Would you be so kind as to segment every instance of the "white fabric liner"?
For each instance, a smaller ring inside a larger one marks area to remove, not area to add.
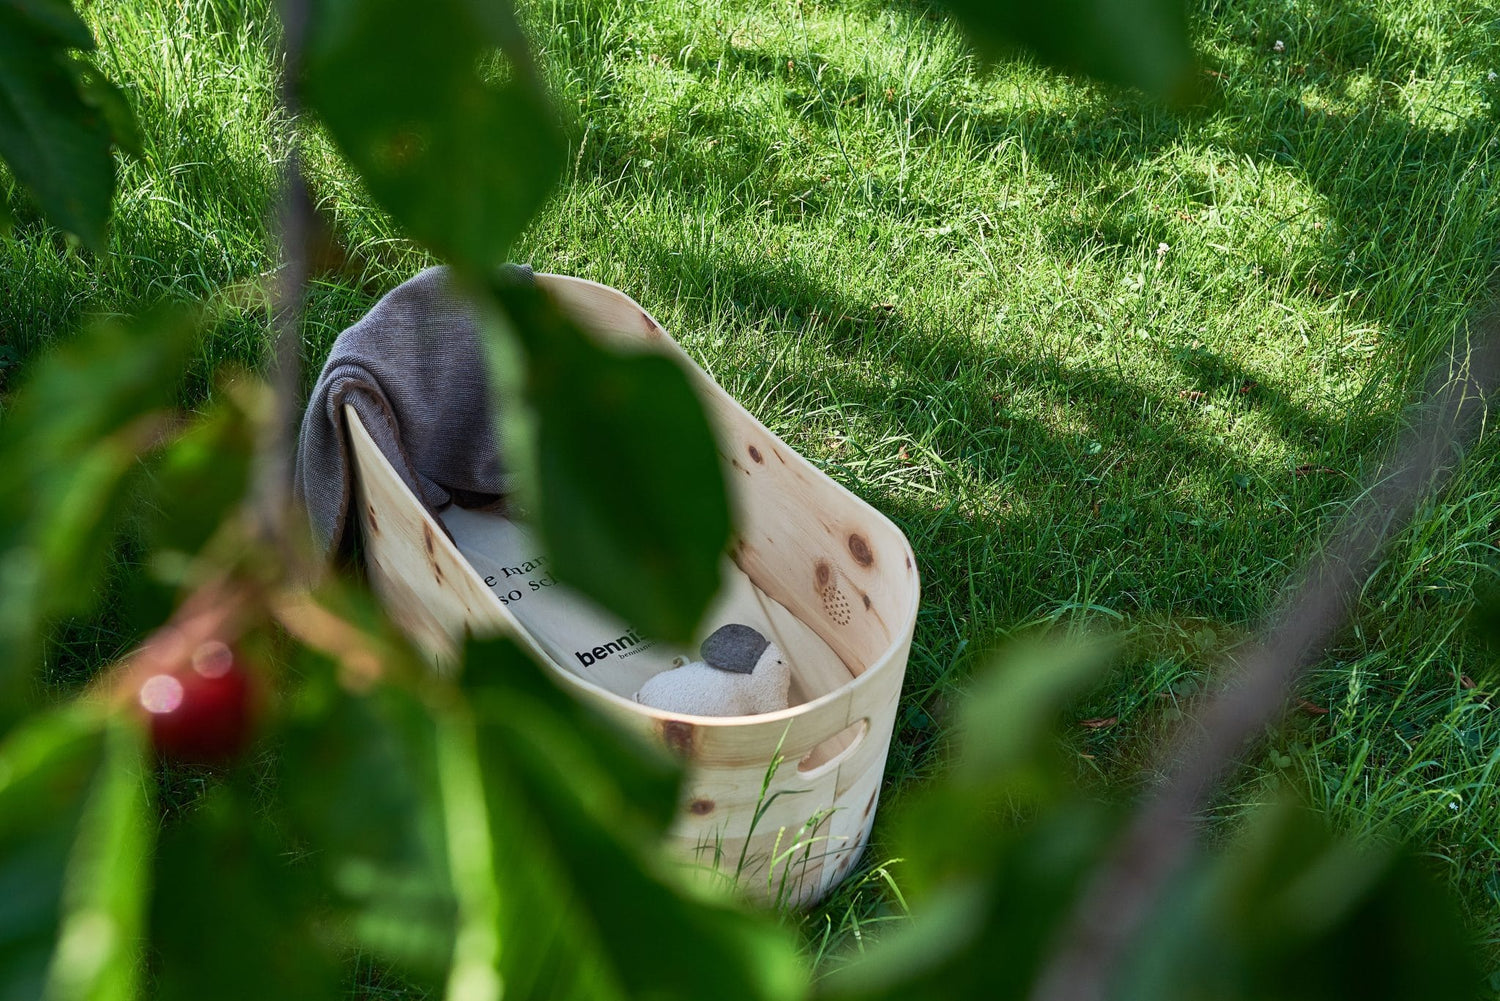
[[[739,622],[758,629],[787,655],[792,669],[790,705],[798,705],[836,690],[854,678],[849,669],[813,629],[757,587],[729,558],[723,562],[721,589],[699,629],[691,651],[642,636],[574,590],[555,581],[542,550],[526,526],[496,513],[451,507],[439,515],[463,556],[558,667],[629,700],[648,678],[698,657],[697,643],[722,625]]]

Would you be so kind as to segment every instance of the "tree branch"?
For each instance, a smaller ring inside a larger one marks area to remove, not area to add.
[[[1104,1001],[1120,959],[1156,906],[1163,885],[1182,867],[1196,846],[1194,817],[1202,810],[1213,788],[1233,770],[1247,743],[1283,714],[1294,682],[1341,629],[1386,542],[1410,522],[1420,502],[1449,481],[1466,445],[1479,426],[1500,373],[1500,313],[1491,308],[1474,326],[1477,343],[1462,344],[1436,376],[1437,386],[1374,483],[1353,501],[1323,552],[1310,561],[1262,633],[1263,639],[1239,659],[1238,669],[1205,705],[1196,726],[1183,728],[1166,757],[1168,778],[1153,797],[1142,805],[1084,891],[1031,996],[1033,1001]]]
[[[291,503],[292,462],[300,412],[300,354],[304,296],[309,273],[309,240],[313,225],[313,209],[301,172],[297,133],[301,109],[297,89],[302,71],[302,57],[308,14],[307,0],[282,0],[280,7],[284,30],[284,54],[278,101],[289,130],[275,220],[281,266],[277,269],[272,299],[272,349],[270,381],[273,392],[273,415],[264,428],[257,458],[251,504],[258,536],[280,550],[290,566],[296,559],[297,548],[287,540],[287,524]]]

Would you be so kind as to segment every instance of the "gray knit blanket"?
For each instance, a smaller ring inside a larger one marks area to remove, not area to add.
[[[467,508],[488,503],[507,492],[507,479],[498,456],[485,359],[480,343],[475,308],[457,292],[445,267],[427,269],[386,294],[365,316],[338,336],[310,397],[300,429],[293,484],[295,499],[304,504],[318,553],[324,557],[347,550],[352,541],[349,520],[352,472],[343,405],[350,404],[381,451],[420,501],[434,513],[454,503]],[[509,266],[506,271],[518,281],[533,280],[528,266]]]

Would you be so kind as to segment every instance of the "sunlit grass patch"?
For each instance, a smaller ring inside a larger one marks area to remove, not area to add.
[[[1179,112],[1017,62],[985,69],[937,17],[904,5],[655,1],[631,5],[558,0],[525,6],[573,145],[566,181],[515,253],[538,267],[603,281],[636,297],[754,414],[825,470],[898,521],[917,551],[926,591],[889,773],[895,799],[939,768],[948,719],[977,657],[1008,634],[1041,623],[1123,630],[1127,653],[1113,682],[1078,708],[1078,719],[1115,721],[1073,730],[1082,776],[1106,794],[1130,795],[1148,780],[1149,745],[1178,722],[1376,465],[1427,371],[1493,281],[1500,240],[1500,45],[1485,3],[1279,0],[1200,4],[1195,29],[1209,100]],[[3,371],[8,388],[34,357],[94,313],[134,311],[153,298],[226,297],[233,305],[203,347],[183,405],[200,406],[228,366],[263,364],[267,312],[250,290],[276,267],[267,224],[289,126],[274,113],[273,29],[264,4],[115,0],[90,7],[109,72],[122,80],[143,117],[147,155],[125,165],[110,258],[87,259],[11,194],[19,237],[0,246],[0,332],[18,360]],[[1500,459],[1488,438],[1458,480],[1391,549],[1362,596],[1356,622],[1314,671],[1290,720],[1215,807],[1219,833],[1271,782],[1294,781],[1344,829],[1419,842],[1463,890],[1477,929],[1500,939],[1500,798],[1490,794],[1500,751],[1495,660],[1459,627],[1477,584],[1496,577],[1500,522],[1493,491]],[[430,259],[398,234],[313,126],[299,133],[314,196],[360,264],[356,274],[320,274],[310,292],[305,356],[315,367],[339,330]],[[878,829],[865,873],[805,922],[814,952],[830,957],[899,912],[900,871]],[[50,660],[57,683],[75,684],[132,643],[126,596],[134,569],[127,544],[100,588],[112,596],[99,617],[59,629]],[[372,993],[387,992],[381,972],[361,972]]]

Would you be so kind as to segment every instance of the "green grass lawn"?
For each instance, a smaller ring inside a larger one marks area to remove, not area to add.
[[[1122,630],[1128,651],[1112,684],[1078,708],[1073,738],[1082,774],[1123,796],[1149,780],[1150,748],[1259,617],[1374,468],[1424,378],[1495,276],[1500,220],[1500,13],[1480,0],[1202,2],[1194,26],[1211,102],[1180,113],[1018,63],[980,68],[955,33],[923,8],[865,3],[555,0],[526,8],[574,143],[565,184],[515,253],[540,269],[594,278],[635,296],[752,412],[829,474],[891,516],[912,539],[926,586],[888,778],[888,804],[939,766],[947,716],[982,654],[1010,633],[1042,621]],[[135,310],[156,297],[221,300],[225,314],[194,366],[184,403],[200,405],[226,367],[262,365],[267,314],[247,290],[274,265],[266,222],[289,127],[275,112],[267,19],[213,0],[102,0],[90,8],[109,73],[126,84],[145,127],[146,156],[125,166],[108,259],[76,253],[13,193],[16,238],[0,245],[0,386],[14,386],[32,359],[94,314]],[[1461,892],[1477,933],[1500,946],[1500,724],[1490,706],[1500,670],[1462,625],[1476,588],[1494,583],[1500,550],[1500,450],[1487,434],[1452,485],[1391,548],[1360,598],[1356,621],[1303,686],[1306,701],[1217,801],[1219,825],[1289,780],[1345,830],[1411,839]],[[316,133],[307,134],[313,192],[364,265],[362,276],[323,275],[312,292],[305,355],[316,369],[336,333],[428,260],[392,228]],[[896,903],[901,870],[877,825],[869,868],[803,924],[814,950],[847,949]],[[60,629],[49,670],[63,688],[90,674],[133,641],[119,596],[136,570],[127,543],[105,582],[104,612]]]

